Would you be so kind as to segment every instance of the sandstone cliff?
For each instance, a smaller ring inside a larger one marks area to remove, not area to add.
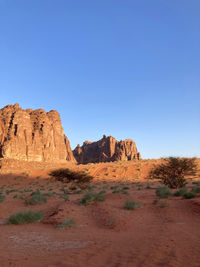
[[[9,105],[0,110],[0,158],[15,159],[29,161],[61,162],[68,161],[75,161],[69,142],[66,136],[64,136],[59,113],[53,110],[49,112],[46,112],[42,109],[32,110],[30,109],[24,110],[17,104],[13,105]]]
[[[83,146],[78,145],[73,152],[74,156],[76,159],[78,163],[83,164],[91,163],[104,162],[114,161],[125,160],[132,160],[137,159],[137,160],[141,158],[140,153],[138,152],[134,141],[130,139],[127,139],[123,141],[117,141],[114,137],[110,136],[106,137],[105,134],[102,139],[96,142],[91,142],[87,141],[83,143]]]

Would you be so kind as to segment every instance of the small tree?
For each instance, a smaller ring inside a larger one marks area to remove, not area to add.
[[[170,157],[164,159],[165,162],[156,167],[152,170],[151,170],[149,174],[149,178],[154,179],[159,179],[166,185],[170,188],[179,188],[183,187],[186,183],[186,176],[192,175],[196,175],[197,169],[196,159],[194,158],[186,158]]]
[[[67,168],[65,169],[60,169],[52,171],[49,174],[50,176],[55,178],[58,181],[60,181],[64,183],[68,183],[72,182],[77,183],[86,183],[90,182],[93,178],[92,176],[87,173],[78,171],[73,171]]]

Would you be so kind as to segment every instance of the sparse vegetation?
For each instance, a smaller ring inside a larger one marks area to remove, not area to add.
[[[111,216],[110,218],[110,216],[106,219],[105,224],[105,226],[111,229],[115,228],[117,224],[117,221],[115,217]]]
[[[17,212],[17,213],[10,216],[7,221],[7,224],[22,224],[36,222],[42,221],[41,220],[43,216],[42,212],[30,210],[28,211],[23,211]]]
[[[180,196],[184,196],[185,193],[187,193],[187,189],[184,187],[182,188],[181,188],[174,193],[174,196],[178,196],[176,197]]]
[[[97,193],[93,192],[87,192],[83,197],[81,200],[81,204],[83,205],[87,205],[92,204],[99,201],[105,201],[105,197],[102,193],[102,192]]]
[[[124,209],[129,210],[134,210],[141,207],[140,203],[138,203],[132,200],[126,200],[124,205]]]
[[[160,198],[167,198],[171,196],[171,194],[170,189],[166,186],[158,188],[156,190],[156,195]]]
[[[195,198],[196,197],[196,193],[192,191],[188,192],[186,192],[183,196],[183,198],[188,199]]]
[[[25,201],[26,206],[27,205],[31,205],[42,204],[47,202],[47,199],[45,195],[43,194],[41,194],[40,190],[38,190],[32,193],[31,194],[31,198]]]
[[[195,186],[193,187],[192,187],[191,191],[197,194],[200,193],[200,187],[199,186]]]
[[[60,197],[61,198],[65,200],[69,200],[69,198],[68,194],[64,193],[65,194],[61,194]]]
[[[159,199],[154,199],[156,200],[153,200],[152,204],[155,205],[159,202]]]
[[[60,224],[58,224],[56,228],[59,229],[71,228],[76,226],[75,220],[72,218],[67,217],[66,220],[65,220]]]
[[[78,171],[73,171],[67,168],[65,169],[61,169],[55,170],[49,173],[49,175],[53,177],[58,181],[60,181],[64,183],[74,182],[79,183],[86,183],[90,182],[93,178],[92,176],[87,173]]]
[[[25,199],[26,195],[24,194],[16,194],[12,197],[15,199]]]
[[[166,185],[170,188],[180,188],[185,186],[186,182],[186,176],[191,175],[196,175],[197,168],[196,159],[194,158],[186,158],[171,157],[164,159],[166,163],[163,163],[151,170],[148,178],[157,179],[159,179]]]

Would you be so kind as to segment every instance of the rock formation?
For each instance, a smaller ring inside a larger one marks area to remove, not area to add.
[[[0,110],[0,158],[15,159],[19,160],[44,162],[53,162],[76,161],[74,157],[68,140],[66,136],[64,136],[59,113],[53,110],[49,112],[46,112],[42,109],[32,110],[30,109],[24,110],[17,104],[13,105],[9,105]]]
[[[141,158],[140,153],[138,152],[134,141],[130,139],[127,139],[123,141],[117,141],[114,137],[110,136],[106,137],[105,134],[102,139],[96,142],[93,142],[85,141],[82,146],[78,145],[73,152],[74,156],[76,159],[78,163],[83,164],[91,163],[104,162],[114,161],[125,160],[132,160],[136,159],[137,160]]]

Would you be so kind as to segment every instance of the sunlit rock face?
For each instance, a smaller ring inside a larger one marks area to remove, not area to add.
[[[78,145],[74,150],[73,153],[78,163],[83,164],[91,163],[104,162],[115,161],[126,160],[124,161],[131,160],[138,160],[141,158],[140,154],[137,150],[136,145],[134,141],[130,139],[127,139],[123,141],[117,141],[114,137],[110,136],[106,137],[105,134],[102,139],[96,142],[93,142],[85,141],[82,146]]]
[[[42,109],[33,110],[29,109],[24,110],[17,104],[13,105],[8,105],[0,110],[0,157],[20,160],[31,161],[61,162],[68,161],[75,161],[68,139],[64,136],[59,113],[53,110],[48,112]]]

